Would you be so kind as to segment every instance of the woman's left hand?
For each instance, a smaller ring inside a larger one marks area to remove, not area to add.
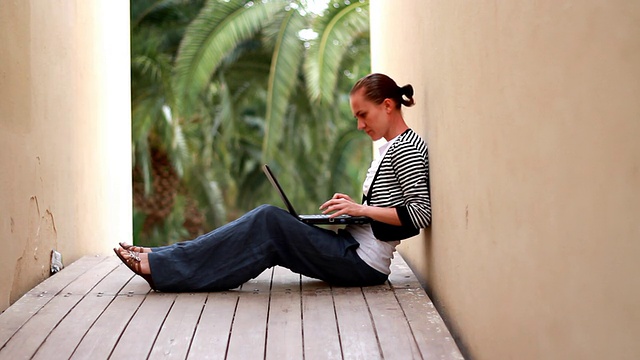
[[[321,205],[319,209],[323,210],[323,214],[328,214],[330,213],[332,217],[343,215],[360,216],[364,216],[364,210],[365,206],[357,203],[351,199],[348,195],[340,193],[336,193],[332,198]]]

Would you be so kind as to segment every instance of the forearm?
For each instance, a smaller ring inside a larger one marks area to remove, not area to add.
[[[323,214],[329,214],[333,217],[347,214],[353,216],[366,216],[380,222],[398,226],[402,224],[395,208],[371,206],[356,203],[347,195],[339,193],[336,193],[332,198],[320,206],[320,209],[323,210]]]
[[[377,221],[398,226],[402,224],[398,216],[396,209],[387,207],[381,207],[362,205],[362,215],[369,217]]]

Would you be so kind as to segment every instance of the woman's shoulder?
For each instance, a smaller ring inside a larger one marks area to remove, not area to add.
[[[406,148],[412,148],[422,152],[422,151],[426,152],[427,148],[426,142],[424,140],[421,136],[410,128],[403,133],[399,136],[393,144],[393,148],[394,147],[398,149]]]

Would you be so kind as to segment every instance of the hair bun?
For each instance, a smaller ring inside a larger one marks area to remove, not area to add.
[[[413,106],[415,104],[415,100],[413,99],[414,91],[412,85],[408,84],[399,88],[400,94],[400,99],[399,99],[401,104],[406,106],[409,107]]]
[[[401,94],[407,97],[408,98],[412,98],[414,94],[414,91],[412,85],[408,84],[406,85],[405,85],[400,88],[401,90]]]

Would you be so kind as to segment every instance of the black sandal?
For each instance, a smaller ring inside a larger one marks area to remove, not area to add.
[[[119,249],[114,248],[113,250],[121,261],[132,271],[137,275],[141,276],[149,285],[155,291],[155,286],[151,274],[143,274],[141,271],[141,263],[140,265],[141,260],[138,252],[133,251],[124,249],[129,252],[129,256],[130,257],[126,258],[120,253]]]

